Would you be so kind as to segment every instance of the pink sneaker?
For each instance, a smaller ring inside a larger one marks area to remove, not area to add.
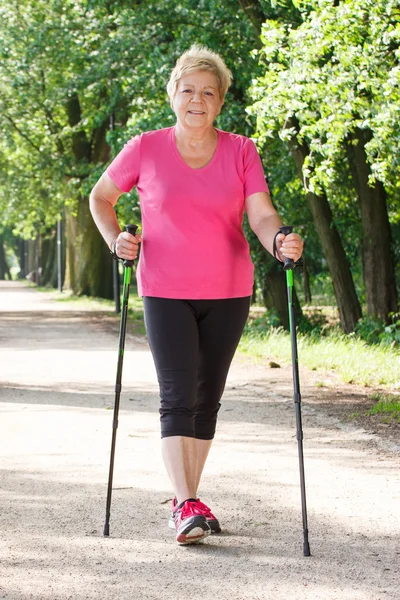
[[[212,533],[221,533],[221,528],[218,520],[211,511],[212,510],[198,499],[195,500],[192,500],[192,502],[196,502],[196,506],[197,514],[204,516],[207,522],[211,529]],[[174,512],[176,510],[177,504],[176,497],[172,501],[172,513],[169,520],[169,526],[171,529],[175,529]]]
[[[200,501],[200,499],[197,499],[197,509],[200,510],[210,527],[213,533],[221,533],[221,528],[218,519],[214,515],[209,507]]]
[[[173,510],[173,515],[176,532],[176,540],[180,545],[184,545],[198,543],[204,540],[211,533],[211,529],[202,513],[197,508],[197,501],[194,499],[189,499],[177,506],[175,500],[175,506]]]

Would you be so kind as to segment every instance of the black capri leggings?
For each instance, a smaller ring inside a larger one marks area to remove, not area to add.
[[[161,437],[176,436],[194,437],[199,439],[210,440],[214,437],[218,412],[229,368],[244,328],[249,313],[250,297],[209,300],[187,300],[144,297],[145,322],[149,344],[152,352],[159,382],[161,403],[160,411]]]

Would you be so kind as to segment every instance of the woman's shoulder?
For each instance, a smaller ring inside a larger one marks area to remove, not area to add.
[[[222,140],[225,144],[237,149],[239,151],[249,145],[254,145],[253,141],[248,137],[237,133],[229,132],[217,129],[218,133],[222,138]]]
[[[170,135],[171,131],[174,127],[166,127],[168,128],[163,128],[155,130],[146,131],[141,133],[140,136],[143,139],[151,141],[155,140],[159,140],[163,138],[168,138]]]
[[[151,142],[154,141],[158,141],[163,138],[168,138],[170,134],[172,127],[167,127],[169,128],[164,128],[156,130],[151,130],[142,132],[135,135],[126,141],[126,145],[130,146],[134,146],[138,144],[140,145],[142,141],[147,141]]]

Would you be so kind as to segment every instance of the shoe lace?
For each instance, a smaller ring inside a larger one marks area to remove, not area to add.
[[[212,519],[215,519],[215,517],[211,511],[211,509],[206,505],[198,499],[196,504],[200,514],[202,514],[204,517]]]
[[[189,500],[187,500],[180,508],[176,510],[176,516],[182,521],[191,517],[200,515],[203,516],[203,513],[197,509],[197,502]]]

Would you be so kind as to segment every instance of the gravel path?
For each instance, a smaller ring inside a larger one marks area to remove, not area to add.
[[[214,600],[394,600],[400,598],[399,558],[399,447],[371,444],[371,435],[353,426],[343,425],[320,407],[307,402],[307,386],[303,390],[303,424],[311,557],[303,558],[301,514],[295,419],[290,366],[273,370],[236,356],[229,378],[217,434],[202,483],[201,496],[219,517],[224,531],[197,547],[179,547],[167,525],[171,489],[160,458],[157,384],[146,340],[127,334],[109,539],[102,537],[105,509],[118,338],[118,320],[107,318],[105,313],[77,310],[21,283],[0,281],[0,427],[1,492],[0,597],[9,600],[47,599],[156,600],[189,599]]]

